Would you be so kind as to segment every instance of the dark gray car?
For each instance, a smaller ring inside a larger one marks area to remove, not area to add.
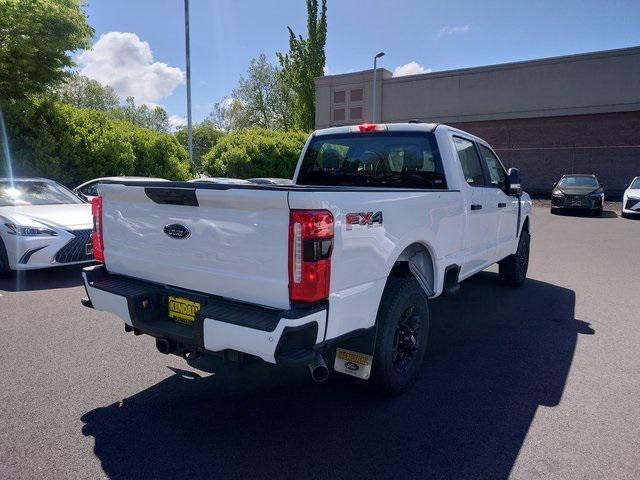
[[[602,215],[604,200],[604,195],[603,186],[598,180],[595,175],[590,174],[572,174],[570,175],[564,175],[558,182],[553,185],[552,195],[551,212],[556,213],[562,210],[587,211],[595,215]]]

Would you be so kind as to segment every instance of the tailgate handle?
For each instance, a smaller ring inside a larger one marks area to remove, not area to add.
[[[195,189],[179,188],[146,187],[145,192],[146,196],[156,203],[161,204],[195,206],[199,206],[199,204],[195,193]]]

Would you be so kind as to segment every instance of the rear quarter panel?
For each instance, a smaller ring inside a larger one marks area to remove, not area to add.
[[[429,249],[433,260],[436,278],[435,293],[440,293],[444,268],[453,263],[460,263],[464,225],[464,212],[462,196],[459,191],[374,189],[364,190],[322,190],[322,188],[289,192],[290,209],[328,209],[334,216],[335,237],[332,257],[330,305],[326,338],[330,339],[357,329],[371,327],[374,323],[386,280],[395,262],[405,248],[414,243],[421,243]],[[361,225],[346,225],[346,214],[360,212],[382,212],[383,224]]]

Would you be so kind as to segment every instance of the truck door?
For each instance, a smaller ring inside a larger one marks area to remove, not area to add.
[[[490,200],[497,208],[498,213],[497,244],[496,260],[500,260],[514,253],[516,248],[517,227],[518,201],[517,197],[511,197],[506,194],[507,176],[506,171],[495,153],[484,145],[478,144],[479,150],[487,172],[490,189],[492,196]]]
[[[465,190],[466,229],[464,235],[464,263],[461,270],[461,276],[465,277],[478,271],[495,262],[498,224],[497,204],[494,200],[495,192],[488,184],[484,169],[476,147],[472,140],[455,135],[453,141],[466,183]]]

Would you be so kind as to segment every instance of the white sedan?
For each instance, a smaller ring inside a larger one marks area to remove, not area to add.
[[[168,180],[160,178],[156,178],[133,176],[121,176],[117,177],[101,177],[90,180],[77,186],[73,191],[75,193],[83,199],[90,203],[92,199],[98,196],[98,190],[97,192],[98,185],[107,181],[115,181],[138,180],[150,181],[167,182]]]
[[[0,277],[6,277],[16,270],[26,270],[89,262],[93,261],[93,253],[90,235],[92,230],[93,222],[90,204],[84,202],[65,187],[51,180],[40,178],[0,178]]]
[[[636,176],[625,191],[623,195],[622,210],[622,217],[629,217],[633,215],[640,215],[640,176]]]

